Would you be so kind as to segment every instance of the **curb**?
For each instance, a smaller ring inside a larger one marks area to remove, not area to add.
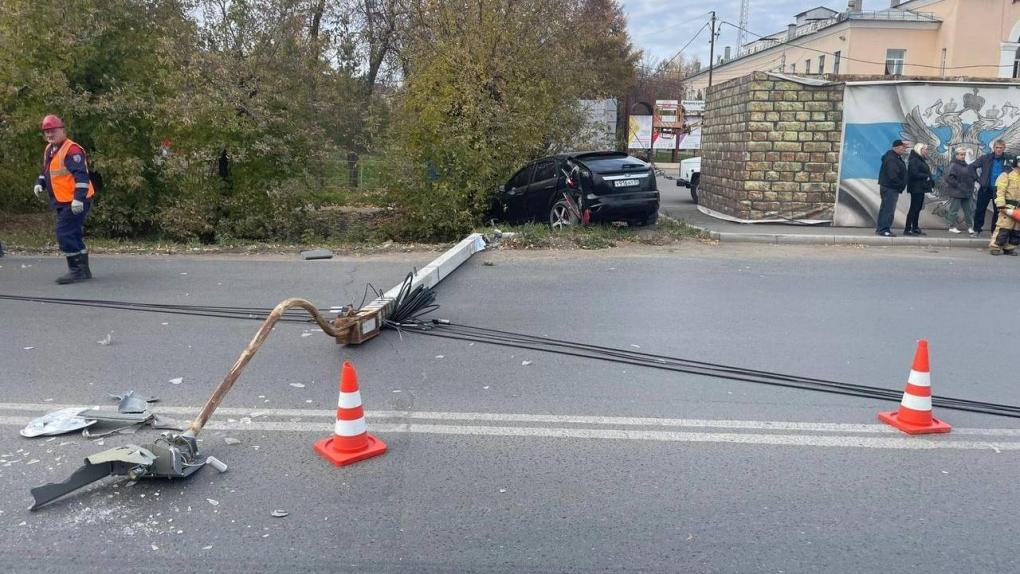
[[[987,240],[971,238],[884,237],[880,236],[789,234],[737,233],[711,231],[702,229],[713,239],[724,242],[760,243],[769,244],[804,245],[857,245],[902,246],[958,248],[985,248],[988,244]]]

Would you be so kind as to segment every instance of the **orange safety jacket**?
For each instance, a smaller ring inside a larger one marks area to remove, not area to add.
[[[71,203],[75,197],[75,192],[76,184],[74,176],[66,167],[65,160],[68,152],[72,146],[81,147],[70,139],[66,139],[57,152],[53,156],[48,167],[48,177],[55,200],[59,203]],[[87,185],[87,190],[86,198],[93,198],[95,191],[91,181]],[[44,151],[44,162],[48,147]],[[86,163],[87,170],[87,160],[83,159]]]

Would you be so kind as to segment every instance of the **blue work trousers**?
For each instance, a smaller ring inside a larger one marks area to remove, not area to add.
[[[57,204],[55,208],[56,212],[56,236],[60,249],[65,256],[72,256],[87,253],[87,249],[84,242],[84,224],[93,202],[89,199],[85,199],[83,211],[77,215],[72,212],[70,204]]]

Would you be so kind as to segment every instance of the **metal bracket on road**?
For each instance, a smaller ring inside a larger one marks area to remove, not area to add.
[[[337,343],[343,345],[361,344],[377,336],[380,332],[384,322],[393,311],[393,304],[404,285],[402,283],[395,286],[357,311],[350,309],[344,314],[337,316],[334,322]],[[421,286],[431,289],[475,254],[486,249],[487,242],[483,234],[475,233],[468,236],[422,269],[414,273],[410,286],[412,290]]]

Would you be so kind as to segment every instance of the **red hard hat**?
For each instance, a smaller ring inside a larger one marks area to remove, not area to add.
[[[43,130],[51,129],[56,128],[63,128],[64,124],[61,119],[57,115],[49,114],[44,117],[41,125]]]

